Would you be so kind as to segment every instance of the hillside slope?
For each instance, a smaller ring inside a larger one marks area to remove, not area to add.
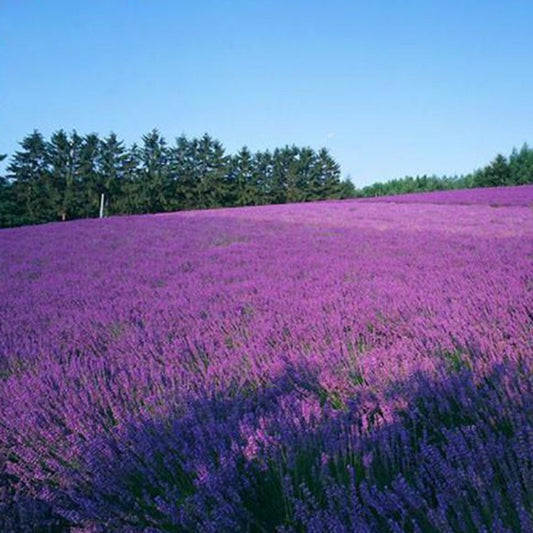
[[[533,245],[533,186],[511,189],[455,191],[385,203],[357,200],[85,220],[0,230],[0,530],[27,530],[39,526],[61,531],[316,531],[533,531]]]

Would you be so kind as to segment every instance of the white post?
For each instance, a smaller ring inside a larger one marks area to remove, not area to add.
[[[104,193],[101,194],[100,205],[99,218],[103,218],[104,216],[104,201],[105,197]]]

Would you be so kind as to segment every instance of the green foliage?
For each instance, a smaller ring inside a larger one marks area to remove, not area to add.
[[[3,217],[3,221],[9,219],[15,226],[17,222],[24,223],[36,223],[46,221],[50,216],[49,188],[51,179],[48,149],[45,140],[39,132],[35,131],[23,139],[20,151],[15,152],[7,169],[8,173],[7,179],[4,185],[5,195],[9,197],[8,203],[10,209],[4,204],[6,210]]]
[[[357,191],[350,179],[341,180],[341,168],[325,148],[316,151],[308,147],[289,146],[253,153],[245,146],[234,155],[228,155],[219,141],[206,134],[199,138],[189,139],[183,135],[170,145],[156,129],[141,137],[141,144],[128,147],[113,133],[102,139],[94,133],[84,136],[59,130],[53,133],[48,142],[37,130],[26,136],[10,160],[5,177],[0,176],[0,227],[4,227],[98,216],[101,194],[105,195],[105,214],[134,214],[235,206],[246,206],[389,195],[440,190],[533,183],[533,151],[525,143],[520,150],[514,149],[508,159],[500,154],[487,166],[464,176],[409,176],[371,185]]]
[[[340,182],[340,168],[325,149],[316,152],[310,148],[290,146],[253,154],[244,146],[236,155],[227,155],[221,143],[207,134],[199,138],[180,137],[170,146],[156,129],[143,136],[139,146],[135,144],[128,148],[112,133],[102,140],[94,133],[84,136],[59,130],[47,142],[37,130],[23,139],[20,150],[14,154],[8,167],[9,176],[0,180],[0,227],[98,216],[101,194],[106,195],[105,214],[155,213],[168,211],[309,201],[353,196],[355,190],[350,181]]]
[[[260,203],[260,183],[254,170],[254,166],[253,155],[245,145],[234,157],[231,157],[228,163],[229,167],[229,171],[227,177],[228,187],[232,194],[229,199],[232,204],[238,206],[255,205]]]
[[[384,182],[377,182],[358,191],[356,195],[362,197],[370,197],[420,192],[478,187],[490,187],[512,185],[521,185],[533,183],[533,150],[525,143],[520,150],[513,149],[509,159],[499,153],[490,164],[467,175],[450,177],[446,176],[441,177],[424,175],[414,177],[408,176],[401,179],[395,179]]]
[[[368,197],[381,196],[422,192],[428,192],[440,190],[444,190],[466,188],[475,186],[468,181],[468,177],[462,176],[447,177],[447,176],[442,177],[422,175],[414,177],[409,176],[399,179],[394,179],[383,183],[379,182],[363,188],[356,196]]]
[[[482,172],[478,173],[474,181],[475,185],[479,187],[512,185],[513,181],[511,177],[511,170],[507,160],[502,154],[498,154],[494,160],[489,165],[484,168]]]
[[[520,150],[513,149],[513,150],[509,158],[509,169],[512,182],[517,185],[532,183],[533,179],[533,149],[530,149],[526,143],[524,143]]]
[[[47,198],[50,203],[50,209],[57,219],[65,220],[77,217],[80,210],[80,200],[83,177],[81,173],[81,154],[83,139],[74,131],[69,135],[60,129],[52,135],[46,149],[50,174]]]

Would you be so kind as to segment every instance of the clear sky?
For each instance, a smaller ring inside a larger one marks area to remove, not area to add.
[[[256,151],[291,144],[328,149],[357,186],[406,175],[465,173],[488,163],[499,151],[508,156],[513,146],[533,142],[533,1],[500,0],[320,0],[0,0],[0,153],[12,153],[25,135],[38,128],[46,137],[59,128],[104,135],[113,130],[130,144],[155,127],[170,141],[181,134],[199,136],[206,132],[219,139],[231,154],[244,145]]]

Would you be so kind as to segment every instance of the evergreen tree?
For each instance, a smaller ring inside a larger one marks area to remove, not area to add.
[[[228,195],[228,157],[225,155],[223,145],[218,141],[213,139],[206,133],[196,144],[195,157],[196,195],[196,204],[197,208],[210,208],[223,206]]]
[[[323,199],[324,190],[323,189],[323,182],[322,165],[316,152],[312,150],[312,156],[311,165],[308,171],[305,189],[306,189],[305,200],[310,201],[314,201]]]
[[[270,151],[266,150],[267,151],[255,153],[252,160],[252,180],[255,185],[256,189],[255,205],[263,205],[269,203],[269,198],[271,197],[274,186],[273,170],[274,170],[273,156]]]
[[[352,181],[348,178],[346,178],[340,182],[339,187],[339,195],[338,195],[340,199],[344,199],[355,198],[357,194],[356,188]]]
[[[154,130],[142,137],[143,142],[139,152],[141,165],[139,176],[136,189],[139,212],[144,213],[153,213],[167,210],[170,189],[169,162],[169,154],[166,141],[155,128]]]
[[[506,158],[502,154],[498,154],[494,160],[486,167],[480,176],[482,180],[477,184],[482,187],[491,186],[498,186],[509,185],[511,182],[511,170]]]
[[[287,201],[292,202],[297,202],[308,201],[319,198],[312,195],[311,185],[316,169],[316,155],[314,151],[307,147],[302,148],[292,147],[292,153],[293,157],[292,162],[289,168],[289,178],[287,192]]]
[[[81,193],[80,195],[82,177],[80,171],[82,139],[74,130],[69,136],[63,129],[53,133],[47,147],[50,165],[50,173],[51,179],[48,193],[55,216],[63,221],[80,216]]]
[[[92,191],[93,204],[93,208],[99,203],[101,194],[105,195],[107,210],[110,214],[131,212],[128,208],[127,196],[129,192],[128,188],[133,183],[137,167],[137,155],[135,145],[130,151],[126,150],[124,143],[117,138],[116,134],[112,132],[99,143],[97,167],[97,174],[98,178]]]
[[[272,175],[270,191],[269,192],[268,203],[281,204],[287,202],[287,191],[289,187],[289,181],[292,189],[292,178],[289,176],[291,172],[291,164],[293,156],[292,150],[288,145],[283,148],[276,148],[272,154]]]
[[[321,187],[320,198],[328,198],[329,199],[338,198],[340,194],[340,167],[336,161],[332,157],[326,148],[321,148],[318,153],[317,165],[320,170],[321,180]]]
[[[530,149],[526,143],[524,143],[520,150],[513,149],[512,153],[509,159],[509,164],[511,176],[511,181],[513,184],[520,185],[531,183],[533,183],[533,149]]]
[[[12,181],[12,201],[20,218],[22,223],[37,223],[55,219],[50,213],[49,204],[49,193],[48,188],[50,176],[49,162],[46,142],[39,131],[35,130],[20,142],[21,150],[15,152],[7,169],[8,173],[8,180]]]
[[[111,199],[109,211],[113,214],[118,213],[129,214],[142,213],[142,206],[138,192],[141,187],[142,174],[141,157],[141,149],[135,142],[129,149],[125,150],[123,157],[119,155],[121,151],[117,151],[118,156],[114,161],[117,166],[117,179],[112,182],[117,190],[117,196]]]
[[[100,140],[97,134],[92,133],[83,138],[80,150],[79,163],[77,171],[79,186],[79,207],[80,215],[84,217],[93,217],[97,215],[99,208],[99,185],[102,178],[99,169]]]
[[[22,221],[21,214],[17,208],[13,193],[13,188],[11,184],[5,176],[0,176],[0,227],[6,227],[16,225]],[[0,161],[2,161],[8,156],[6,155],[0,154]]]
[[[195,177],[196,165],[196,155],[198,147],[198,140],[194,139],[190,142],[184,134],[176,139],[176,144],[169,151],[169,173],[172,185],[172,198],[171,202],[174,209],[194,209],[196,205],[196,181]]]
[[[304,199],[301,189],[302,189],[300,170],[300,150],[295,145],[282,149],[281,154],[283,165],[285,172],[284,178],[285,180],[285,202],[293,203],[303,201]]]
[[[259,198],[259,193],[258,186],[255,182],[255,175],[253,165],[254,164],[253,157],[249,149],[245,146],[234,156],[230,158],[229,183],[230,192],[229,195],[229,200],[231,204],[236,206],[257,205]]]

